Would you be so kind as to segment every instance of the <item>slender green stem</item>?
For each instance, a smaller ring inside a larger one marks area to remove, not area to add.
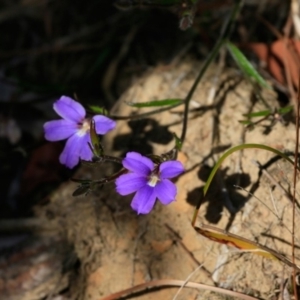
[[[101,163],[105,161],[108,161],[120,164],[122,164],[122,158],[113,156],[106,155],[102,155],[98,157],[97,157],[95,162],[97,163]]]
[[[184,117],[183,122],[183,126],[182,130],[181,139],[182,143],[184,142],[186,134],[187,128],[188,115],[189,105],[191,99],[199,83],[207,69],[210,64],[216,56],[218,53],[220,49],[223,44],[223,39],[220,39],[216,44],[213,49],[209,56],[206,60],[200,71],[198,76],[195,81],[187,96],[185,100]]]
[[[103,178],[98,180],[92,181],[92,184],[97,185],[105,184],[116,180],[121,175],[127,172],[127,170],[123,168],[121,170],[115,173],[108,177]]]
[[[204,196],[205,196],[213,178],[215,175],[218,169],[226,158],[236,151],[247,149],[261,149],[269,151],[274,153],[280,156],[288,161],[293,165],[294,163],[288,156],[278,150],[268,146],[260,144],[242,144],[231,148],[223,154],[217,162],[210,174],[205,185],[203,189]]]
[[[285,159],[293,165],[294,163],[288,156],[278,150],[268,146],[260,144],[242,144],[231,148],[224,153],[217,162],[211,172],[209,176],[203,189],[203,195],[205,196],[216,173],[219,168],[225,159],[233,153],[237,151],[243,150],[246,149],[260,149],[269,151],[274,153],[280,156]],[[193,215],[192,221],[192,225],[194,226],[198,213],[201,203],[201,198],[198,202]]]
[[[243,0],[238,0],[233,10],[228,20],[224,25],[220,36],[217,42],[207,58],[200,71],[198,75],[185,100],[184,118],[183,123],[181,138],[182,143],[184,142],[186,134],[187,128],[188,116],[189,104],[192,97],[199,83],[212,61],[214,60],[218,53],[220,49],[226,41],[228,38],[232,30],[232,26],[234,22],[242,4]]]
[[[91,162],[92,161],[88,161],[82,160],[80,161],[86,165],[96,166],[95,165],[95,163],[100,163],[107,162],[107,161],[116,163],[121,164],[122,164],[122,158],[116,157],[106,155],[102,155],[100,156],[95,156],[95,160]]]

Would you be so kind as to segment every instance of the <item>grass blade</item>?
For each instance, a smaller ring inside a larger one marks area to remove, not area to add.
[[[271,88],[268,84],[264,79],[256,70],[253,66],[240,50],[233,44],[228,41],[227,41],[226,45],[231,55],[237,64],[244,74],[256,81],[257,83],[263,87],[271,89]]]

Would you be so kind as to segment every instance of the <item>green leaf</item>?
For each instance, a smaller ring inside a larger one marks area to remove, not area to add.
[[[280,156],[285,159],[294,166],[294,163],[287,155],[280,151],[274,148],[261,144],[256,144],[252,143],[254,144],[242,144],[231,148],[224,153],[219,159],[213,168],[204,186],[203,191],[204,196],[205,196],[214,176],[224,160],[228,157],[234,152],[246,149],[260,149],[272,152],[277,155]]]
[[[100,114],[106,115],[107,113],[107,111],[102,107],[91,105],[87,106],[89,107],[91,111],[95,113]]]
[[[285,114],[293,110],[293,106],[285,106],[287,107],[280,108],[278,111],[278,113],[283,114]]]
[[[276,149],[262,144],[242,144],[231,148],[224,153],[219,159],[216,163],[211,172],[203,188],[203,196],[205,196],[215,175],[217,171],[220,167],[225,159],[231,155],[233,153],[237,151],[248,149],[259,149],[269,151],[283,158],[293,165],[294,165],[294,163],[287,155]],[[201,203],[201,201],[198,201],[198,203],[195,209],[192,220],[192,224],[196,224],[195,223]],[[299,167],[298,169],[297,167],[298,171],[300,171]]]
[[[257,117],[263,117],[267,116],[271,114],[271,111],[270,110],[267,110],[263,111],[255,112],[247,114],[244,114],[242,115],[248,118]]]
[[[84,195],[82,194],[87,195],[90,191],[90,187],[85,185],[84,185],[82,186],[81,186],[74,191],[72,195],[72,196],[76,197],[77,196]]]
[[[162,100],[156,100],[148,102],[141,103],[137,103],[127,102],[128,105],[134,107],[140,108],[145,107],[152,107],[169,106],[176,105],[182,102],[184,100],[180,99],[166,99]]]
[[[173,134],[175,141],[175,150],[176,148],[179,152],[181,150],[182,146],[182,142],[180,138],[174,133]]]
[[[90,188],[91,182],[90,180],[82,179],[71,178],[72,181],[75,182],[80,183],[80,184],[75,191],[74,191],[72,195],[75,196],[77,196],[85,194],[85,195],[89,193],[91,189]]]
[[[91,182],[91,180],[85,179],[81,179],[71,178],[71,181],[82,184],[83,185],[89,185]]]
[[[271,89],[271,88],[264,79],[256,70],[244,55],[237,47],[228,41],[227,41],[226,45],[229,50],[230,53],[240,69],[249,77],[253,79],[259,84],[264,87]]]
[[[238,122],[244,125],[248,125],[252,124],[252,122],[248,120],[242,120],[238,121]]]
[[[90,136],[92,145],[92,149],[93,153],[96,157],[99,157],[103,155],[103,148],[101,144],[98,136],[96,132],[95,125],[95,121],[93,120],[91,121],[90,132]]]

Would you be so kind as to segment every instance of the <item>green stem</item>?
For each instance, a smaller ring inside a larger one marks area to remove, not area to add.
[[[222,39],[217,42],[209,56],[202,67],[197,78],[196,79],[194,83],[185,100],[184,116],[183,123],[181,138],[182,143],[184,142],[186,134],[187,128],[188,115],[189,105],[191,99],[199,83],[207,69],[210,64],[216,56],[218,53],[220,49],[223,44],[223,39]]]
[[[122,158],[116,157],[106,155],[102,155],[97,157],[96,156],[96,161],[94,162],[99,163],[101,163],[107,161],[113,162],[116,163],[122,164]]]
[[[280,156],[288,161],[293,165],[294,163],[288,156],[278,150],[268,146],[259,144],[242,144],[229,149],[229,150],[224,153],[217,162],[210,174],[205,185],[203,190],[204,196],[205,196],[213,178],[218,169],[226,158],[233,153],[237,151],[251,148],[252,149],[261,149],[269,151],[274,153]]]
[[[285,159],[293,165],[294,165],[294,162],[286,155],[278,150],[268,146],[259,144],[243,144],[234,147],[226,151],[220,158],[212,170],[209,176],[203,189],[203,196],[205,196],[214,177],[217,171],[225,159],[234,152],[246,149],[260,149],[269,151],[274,153],[280,156]],[[201,198],[198,202],[196,207],[194,213],[192,220],[192,224],[194,227],[198,213],[201,203]]]
[[[210,53],[208,57],[202,67],[198,75],[185,100],[184,118],[181,137],[182,145],[184,141],[186,136],[188,116],[189,104],[192,97],[199,83],[206,71],[211,62],[214,60],[223,44],[225,43],[228,38],[231,32],[233,23],[234,22],[242,4],[243,0],[238,0],[233,10],[232,11],[230,16],[227,22],[224,24],[223,29],[219,38],[213,49]]]

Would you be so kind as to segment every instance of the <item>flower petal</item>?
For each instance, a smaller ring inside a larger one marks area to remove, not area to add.
[[[132,173],[128,173],[130,174],[125,174],[120,176],[116,181],[116,189],[119,194],[123,195],[127,195],[137,191],[146,185],[147,185],[147,179],[138,174]]]
[[[91,144],[90,134],[88,133],[83,136],[81,136],[81,138],[80,145],[81,143],[80,155],[79,155],[81,159],[89,161],[91,161],[93,156],[93,153],[88,144],[89,143]]]
[[[160,178],[162,179],[166,179],[175,177],[184,172],[184,168],[181,162],[177,161],[166,161],[161,164],[159,168],[160,172]]]
[[[72,122],[65,120],[53,120],[55,121],[50,121],[45,123],[44,125],[45,139],[49,141],[56,141],[66,139],[70,137],[71,135],[75,134],[78,129],[78,126],[73,122]]]
[[[153,208],[155,203],[156,197],[156,195],[153,188],[147,185],[142,188],[138,190],[133,199],[131,203],[131,205],[132,209],[136,210],[138,214],[148,214]]]
[[[170,181],[166,179],[165,179],[161,181],[160,181],[154,188],[157,198],[161,201],[160,202],[166,205],[174,201],[177,193],[177,189],[175,185]]]
[[[101,135],[105,134],[109,131],[115,128],[116,124],[116,122],[105,116],[101,115],[95,115],[93,118],[95,122],[95,126],[96,132],[97,134],[101,134]]]
[[[86,113],[84,108],[82,105],[71,98],[66,96],[62,96],[59,100],[54,103],[53,107],[57,114],[63,118],[63,119],[77,123],[82,121],[84,118]]]
[[[89,157],[85,156],[89,153],[82,149],[85,147],[89,148],[87,143],[86,135],[82,136],[78,136],[76,133],[75,135],[71,136],[68,140],[63,151],[60,156],[60,162],[70,168],[72,168],[78,164],[79,162],[79,158],[83,155],[86,160],[90,160],[92,157],[92,151],[89,149],[90,153]]]
[[[149,158],[145,157],[140,154],[136,152],[128,152],[122,162],[124,167],[129,170],[138,174],[145,176],[149,175],[150,173],[154,168],[154,164]]]

